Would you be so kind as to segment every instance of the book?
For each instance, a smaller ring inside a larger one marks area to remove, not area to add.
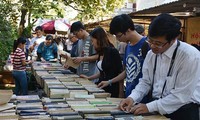
[[[65,66],[66,65],[70,66],[74,68],[79,68],[77,67],[81,64],[77,64],[73,62],[73,58],[69,56],[68,57],[65,62]]]
[[[94,93],[92,94],[96,97],[94,98],[104,98],[111,97],[111,95],[112,94],[108,93],[104,92],[106,93]]]
[[[93,93],[101,93],[105,92],[103,89],[95,87],[85,87],[85,88],[88,92],[92,94]]]
[[[13,94],[12,90],[0,90],[0,105],[7,104],[10,100]]]
[[[69,115],[65,116],[52,116],[52,119],[55,120],[82,120],[83,119],[82,116],[78,115]]]
[[[76,94],[75,93],[74,98],[85,98],[86,99],[91,98],[95,98],[95,96],[93,95],[88,95],[80,94]]]
[[[10,109],[15,108],[15,107],[16,106],[11,103],[5,103],[7,104],[0,105],[0,112],[3,111]]]
[[[69,93],[68,89],[50,89],[49,96],[51,98],[62,98],[69,97]]]
[[[56,98],[50,99],[52,98],[43,97],[42,100],[43,104],[52,103],[62,102],[66,102],[66,100],[62,98]]]
[[[19,116],[19,119],[21,120],[25,119],[25,120],[29,119],[27,120],[51,120],[51,119],[50,115],[30,115],[28,116]]]
[[[82,86],[73,86],[67,85],[66,88],[70,90],[84,90],[86,89]]]
[[[27,101],[32,100],[30,101],[35,100],[40,100],[39,96],[37,95],[25,95],[23,96],[16,96],[16,100],[23,100]]]

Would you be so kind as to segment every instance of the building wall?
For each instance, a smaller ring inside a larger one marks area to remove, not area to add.
[[[190,43],[191,44],[198,44],[196,45],[200,46],[200,25],[199,20],[200,22],[200,17],[195,17],[193,18],[188,18],[186,24],[187,24],[186,28],[187,26],[186,31],[186,42]]]
[[[179,1],[177,0],[136,0],[136,11],[142,10],[157,6],[164,4],[171,3],[169,2]]]

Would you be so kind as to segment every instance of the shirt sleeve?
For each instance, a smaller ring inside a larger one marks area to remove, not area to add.
[[[174,63],[173,72],[172,76],[167,79],[167,81],[165,89],[163,95],[163,97],[159,99],[152,102],[146,104],[149,111],[149,112],[153,112],[157,111],[161,114],[169,114],[175,111],[184,105],[191,102],[191,98],[194,91],[195,87],[198,82],[199,78],[200,66],[200,57],[194,57],[198,55],[196,53],[188,55],[178,53],[180,54],[178,55],[177,53],[176,59]],[[152,79],[152,75],[151,75],[154,63],[152,63],[153,59],[150,59],[149,54],[147,54],[147,56],[144,62],[143,69],[143,77],[138,84],[129,97],[131,97],[134,101],[139,102],[144,96],[148,94],[149,90],[150,90],[152,81],[151,81],[149,75]]]
[[[159,111],[160,114],[169,114],[175,111],[182,106],[190,102],[191,102],[191,97],[195,87],[199,79],[200,64],[200,60],[199,57],[190,57],[188,56],[181,60],[174,66],[178,68],[177,71],[176,77],[172,77],[172,78],[168,80],[173,81],[174,81],[175,86],[174,90],[173,88],[169,91],[170,93],[161,99],[148,103],[147,106],[150,112],[157,111]],[[170,89],[170,87],[174,87],[172,86],[174,85],[169,83],[168,86],[166,84],[166,89]]]

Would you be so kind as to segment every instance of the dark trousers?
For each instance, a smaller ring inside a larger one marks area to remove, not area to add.
[[[169,114],[164,115],[168,118],[171,118],[173,120],[199,120],[199,105],[194,103],[190,103],[188,104],[187,104],[183,106],[176,111],[170,114]]]

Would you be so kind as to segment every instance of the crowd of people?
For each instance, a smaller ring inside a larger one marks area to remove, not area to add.
[[[12,73],[16,84],[15,94],[19,95],[20,94],[27,95],[26,65],[31,63],[35,60],[43,62],[50,61],[58,61],[61,57],[65,59],[72,58],[74,63],[80,64],[77,69],[69,66],[65,66],[65,68],[70,70],[81,77],[91,80],[99,87],[110,93],[112,97],[121,97],[126,99],[121,101],[119,108],[124,111],[131,112],[136,115],[157,112],[173,120],[199,120],[200,84],[200,53],[196,48],[188,44],[177,39],[180,33],[181,23],[178,19],[171,15],[163,13],[153,19],[148,29],[148,37],[144,33],[144,28],[140,25],[135,25],[131,17],[126,14],[115,16],[110,23],[109,33],[99,26],[95,28],[91,32],[87,32],[84,26],[80,21],[74,22],[71,26],[68,38],[72,43],[72,47],[70,51],[65,47],[65,43],[59,38],[54,39],[52,35],[43,36],[42,31],[42,27],[38,26],[35,30],[37,36],[32,39],[25,52],[24,47],[27,40],[21,37],[15,41],[12,60],[13,66],[13,71]],[[119,51],[112,43],[109,36],[111,33],[121,44]],[[29,52],[31,56],[30,60],[26,60],[26,53]],[[63,52],[57,52],[60,50],[65,51],[71,54],[66,54]],[[125,89],[124,88],[124,81],[126,82]]]

